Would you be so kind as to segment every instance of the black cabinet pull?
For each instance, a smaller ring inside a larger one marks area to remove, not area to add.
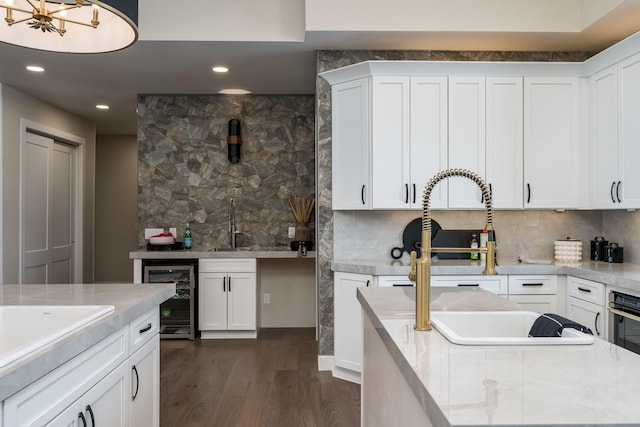
[[[143,328],[139,330],[139,333],[142,334],[149,331],[152,327],[151,323],[149,323]]]
[[[224,277],[223,280],[223,292],[226,292],[226,277]]]
[[[408,183],[405,183],[405,204],[408,204],[409,202],[409,187]]]
[[[616,194],[617,200],[620,204],[621,202],[620,193],[619,193],[621,182],[622,181],[618,181],[616,188]]]
[[[543,286],[543,283],[522,283],[522,286]]]
[[[616,201],[614,197],[614,193],[615,181],[613,181],[610,190],[610,194],[612,202],[615,203]]]
[[[82,422],[82,425],[85,427],[87,427],[87,424],[86,419],[83,413],[81,412],[78,413],[78,419],[79,417]]]
[[[133,365],[132,370],[135,374],[136,386],[134,394],[132,396],[132,401],[135,401],[136,398],[139,390],[139,375],[137,369],[135,365]]]
[[[468,283],[470,284],[460,283],[456,286],[463,287],[479,287],[479,284],[475,283],[477,284]]]
[[[94,426],[96,425],[93,411],[90,404],[86,406],[86,412],[87,410],[89,414],[91,419],[92,427],[96,427]]]
[[[363,183],[361,191],[361,196],[362,204],[365,205],[365,201],[364,197],[365,193],[365,186]]]
[[[580,287],[577,288],[577,289],[583,292],[591,293],[591,290],[586,288]]]
[[[370,280],[367,280],[366,285],[366,287],[369,287],[370,283]]]
[[[231,292],[231,277],[229,277],[228,284],[228,291]]]
[[[530,185],[531,184],[527,183],[527,203],[530,203],[531,197],[531,190]]]
[[[416,201],[416,184],[414,183],[412,184],[413,188],[413,201],[411,202],[415,203]]]
[[[413,284],[411,283],[396,283],[392,284],[392,287],[413,287]]]
[[[598,319],[600,315],[600,312],[597,312],[596,315],[594,324],[596,331],[596,332],[599,337],[600,333],[598,329]]]

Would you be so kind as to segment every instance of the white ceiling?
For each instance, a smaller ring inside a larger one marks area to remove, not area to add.
[[[413,24],[410,31],[387,28],[383,31],[369,29],[360,22],[352,24],[355,31],[349,30],[348,13],[341,14],[345,21],[326,19],[325,25],[309,16],[320,4],[359,2],[367,4],[367,0],[305,0],[306,7],[287,8],[289,14],[294,12],[297,18],[284,20],[282,25],[269,16],[271,26],[264,24],[260,28],[268,37],[254,35],[241,37],[237,29],[233,36],[237,41],[229,40],[229,31],[225,32],[222,23],[218,27],[221,33],[207,36],[211,41],[183,29],[178,36],[169,34],[161,40],[157,27],[174,28],[162,19],[145,20],[145,10],[163,0],[140,0],[140,40],[130,48],[121,51],[102,54],[67,54],[38,51],[0,43],[0,82],[95,122],[98,134],[136,134],[136,94],[215,94],[221,89],[230,87],[247,89],[256,94],[311,94],[315,93],[315,50],[354,49],[486,50],[528,50],[556,51],[575,50],[597,52],[640,30],[640,0],[556,0],[552,1],[597,5],[608,4],[610,8],[580,14],[582,24],[573,30],[554,31],[554,26],[544,29],[523,25],[524,32],[511,22],[517,14],[499,13],[504,22],[510,22],[511,29],[500,28],[500,23],[479,19],[487,25],[473,25],[473,31],[465,31],[460,28],[464,20],[444,20],[451,10],[444,11],[438,30],[417,30]],[[216,64],[226,64],[232,71],[226,75],[213,75],[210,68]],[[476,3],[517,5],[520,0],[472,0]],[[36,64],[47,68],[44,74],[31,74],[23,68],[29,64]],[[268,0],[284,6],[288,3],[299,6],[303,0]],[[108,111],[99,111],[94,108],[100,102],[112,106]],[[278,25],[286,29],[285,34],[277,34]],[[252,22],[243,19],[247,32]],[[201,20],[190,24],[200,29]],[[395,0],[395,4],[418,0]],[[398,10],[398,15],[407,14],[406,10]],[[468,0],[456,0],[458,6]],[[262,14],[252,14],[258,21]],[[453,0],[441,0],[450,5]]]

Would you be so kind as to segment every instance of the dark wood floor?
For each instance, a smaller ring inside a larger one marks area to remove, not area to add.
[[[161,340],[161,364],[160,413],[161,427],[221,426],[276,426],[280,427],[321,426],[331,427],[335,426],[352,427],[360,425],[360,394],[359,385],[333,378],[330,371],[317,372],[317,347],[314,328],[288,328],[284,329],[261,329],[258,340]]]

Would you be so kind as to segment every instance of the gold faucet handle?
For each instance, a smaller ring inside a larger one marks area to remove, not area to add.
[[[410,271],[408,277],[410,281],[415,282],[416,282],[417,272],[416,264],[417,256],[417,255],[416,251],[411,251],[410,256]]]

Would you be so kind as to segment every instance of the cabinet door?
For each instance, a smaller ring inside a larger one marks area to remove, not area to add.
[[[492,194],[493,207],[503,209],[521,209],[523,204],[523,77],[487,77],[486,82],[486,179]]]
[[[579,207],[579,156],[578,133],[579,105],[579,90],[577,78],[524,78],[524,188],[525,208],[563,209]]]
[[[409,131],[409,123],[410,77],[372,77],[372,92],[371,150],[372,167],[371,172],[371,200],[372,208],[380,209],[408,208],[411,199],[409,160],[410,156],[409,147],[410,142]]]
[[[567,318],[577,322],[590,328],[595,336],[599,337],[606,340],[607,338],[606,330],[604,326],[604,322],[605,310],[604,306],[598,305],[569,296],[567,299]]]
[[[159,354],[159,337],[158,334],[131,356],[130,361],[130,373],[131,381],[129,426],[151,427],[155,427],[159,426],[159,378],[160,371]]]
[[[361,372],[362,364],[362,321],[361,308],[357,298],[357,288],[370,286],[373,280],[371,275],[344,273],[334,273],[334,362],[336,366],[356,372]]]
[[[466,169],[470,170],[484,177],[485,171],[485,77],[449,77],[449,143],[448,152],[449,162],[448,167]],[[450,179],[448,184],[449,196],[448,207],[455,209],[481,209],[483,205],[481,190],[476,184],[465,178],[455,177]]]
[[[229,273],[227,285],[228,308],[227,321],[227,329],[232,330],[256,330],[256,313],[257,309],[256,302],[256,273]]]
[[[50,422],[46,426],[51,427],[65,427],[104,426],[123,427],[128,425],[127,420],[129,399],[127,378],[128,372],[128,363],[123,363]]]
[[[332,209],[369,209],[370,199],[369,171],[370,167],[369,148],[369,126],[370,122],[369,107],[369,78],[364,78],[332,86]]]
[[[410,164],[411,179],[410,192],[410,208],[422,209],[422,193],[429,180],[439,171],[447,169],[448,159],[448,113],[447,77],[411,77],[411,104],[410,121],[411,125]],[[445,180],[436,185],[431,194],[430,205],[432,209],[447,209],[448,184]]]
[[[200,330],[225,330],[227,327],[227,273],[199,273],[199,287],[198,302],[199,312],[198,314]]]
[[[619,109],[620,126],[619,161],[619,187],[616,183],[616,199],[619,195],[623,208],[640,208],[640,169],[638,165],[640,161],[640,120],[638,120],[638,111],[640,111],[640,55],[636,55],[620,63],[619,86],[619,96],[620,100]]]
[[[590,129],[590,166],[589,171],[590,187],[590,208],[619,208],[619,200],[616,196],[616,190],[619,190],[618,179],[618,87],[617,68],[613,66],[594,75],[589,78],[591,128]]]

